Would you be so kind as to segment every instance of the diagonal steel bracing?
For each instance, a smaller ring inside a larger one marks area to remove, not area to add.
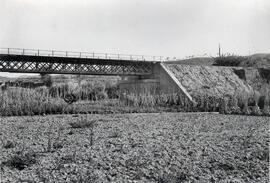
[[[153,71],[153,67],[156,62],[146,61],[123,60],[111,59],[89,58],[80,58],[48,56],[19,55],[13,54],[0,54],[0,72],[6,72],[29,73],[42,73],[65,74],[73,74],[96,75],[151,75]]]

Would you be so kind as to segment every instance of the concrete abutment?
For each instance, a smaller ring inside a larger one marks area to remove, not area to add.
[[[136,95],[148,94],[152,95],[171,94],[179,94],[190,101],[192,101],[192,98],[186,90],[182,85],[175,77],[173,73],[168,69],[166,67],[163,63],[156,63],[153,67],[153,72],[151,75],[145,76],[128,76],[122,77],[122,79],[120,83],[119,82],[119,86],[121,93],[132,93]]]

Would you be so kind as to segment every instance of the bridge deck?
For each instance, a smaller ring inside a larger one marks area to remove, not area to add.
[[[0,72],[34,73],[43,73],[66,74],[74,74],[97,75],[151,75],[153,71],[153,65],[157,62],[163,61],[163,57],[152,56],[136,55],[114,54],[98,53],[78,52],[74,52],[47,50],[19,49],[17,48],[2,48],[0,51]]]

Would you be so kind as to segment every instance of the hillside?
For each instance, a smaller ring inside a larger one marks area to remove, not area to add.
[[[253,55],[249,56],[247,60],[240,64],[240,66],[244,67],[248,67],[263,68],[270,68],[270,54],[255,54]]]
[[[264,68],[270,68],[270,54],[266,53],[258,53],[248,56],[237,56],[233,55],[220,57],[213,58],[215,57],[200,57],[188,59],[178,60],[174,61],[170,61],[164,62],[167,64],[175,64],[192,65],[196,65],[209,66],[213,65],[220,66],[232,66],[245,67]],[[218,59],[219,63],[215,65],[215,60],[216,62]]]
[[[180,60],[172,61],[167,61],[164,63],[169,64],[177,64],[192,65],[202,65],[209,66],[213,64],[214,60],[214,58],[208,57],[196,57],[198,58],[193,58]]]

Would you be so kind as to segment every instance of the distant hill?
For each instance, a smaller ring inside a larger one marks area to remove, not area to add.
[[[270,68],[270,54],[260,53],[256,54],[255,54],[248,57],[250,59],[248,59],[244,62],[240,64],[240,66],[247,67],[265,68]]]
[[[270,54],[253,54],[255,55],[245,56],[230,55],[226,56],[216,57],[213,65],[218,66],[227,66],[240,67],[244,67],[263,68],[270,68]]]
[[[264,53],[257,53],[259,54],[255,54],[248,56],[233,56],[215,57],[217,58],[211,57],[200,57],[187,59],[172,61],[167,61],[164,63],[169,64],[175,64],[192,65],[196,65],[209,66],[214,65],[216,59],[218,59],[222,61],[218,64],[215,65],[220,66],[234,66],[245,67],[264,68],[270,68],[270,54]]]
[[[258,58],[263,59],[270,59],[270,53],[256,53],[258,54],[254,54],[249,57],[252,57],[254,59]]]
[[[214,58],[208,57],[196,57],[198,58],[193,58],[180,60],[172,61],[167,61],[164,63],[169,64],[177,64],[192,65],[200,65],[209,66],[213,64],[214,60]]]

